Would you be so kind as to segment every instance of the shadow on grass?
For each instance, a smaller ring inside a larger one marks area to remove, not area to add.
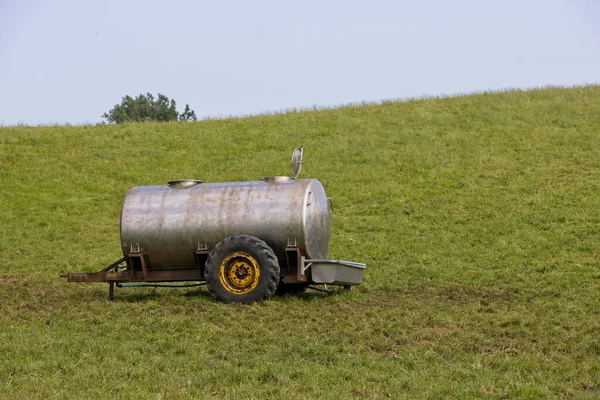
[[[115,288],[115,297],[113,302],[139,302],[161,300],[168,301],[169,298],[198,298],[216,303],[216,301],[204,285],[195,289],[183,288],[170,288],[160,287],[156,288],[140,287],[131,287]],[[279,301],[285,299],[293,299],[307,301],[320,301],[324,299],[346,297],[351,293],[349,291],[339,288],[331,288],[327,291],[320,291],[309,289],[304,294],[293,293],[281,295],[274,295],[269,301]],[[108,287],[102,294],[97,289],[92,296],[96,299],[103,296],[108,301]]]
[[[139,302],[159,300],[164,300],[166,301],[171,298],[191,297],[204,299],[205,300],[212,300],[212,297],[210,293],[205,287],[201,287],[193,289],[187,288],[178,288],[174,287],[170,288],[162,287],[153,288],[143,287],[139,288],[135,287],[127,287],[115,289],[115,296],[113,302]],[[107,290],[106,295],[108,301],[108,292]]]
[[[162,287],[115,287],[114,300],[109,300],[109,284],[87,283],[79,283],[77,284],[60,285],[52,290],[33,290],[37,296],[32,293],[23,293],[21,297],[28,298],[52,297],[54,302],[64,302],[78,304],[93,302],[104,302],[108,304],[161,302],[165,304],[184,302],[188,299],[208,304],[217,303],[205,286],[193,287],[172,288]],[[274,295],[268,302],[283,304],[296,301],[305,302],[333,302],[364,299],[364,290],[356,289],[349,291],[340,287],[330,286],[327,292],[314,290],[310,288],[303,293],[291,293],[280,295]],[[318,285],[318,289],[323,288]]]

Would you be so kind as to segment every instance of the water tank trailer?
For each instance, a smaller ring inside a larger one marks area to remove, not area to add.
[[[331,199],[327,197],[322,185],[317,179],[297,179],[302,168],[303,148],[295,148],[292,158],[292,176],[271,176],[258,181],[213,183],[204,183],[199,180],[179,180],[170,182],[166,185],[133,187],[125,195],[121,209],[120,234],[123,257],[99,272],[89,273],[69,273],[66,277],[69,282],[109,282],[109,298],[114,299],[114,285],[143,283],[204,281],[212,296],[219,301],[244,303],[267,300],[278,290],[285,292],[303,291],[309,284],[341,285],[348,289],[362,283],[362,275],[366,265],[362,263],[327,259],[331,230]]]

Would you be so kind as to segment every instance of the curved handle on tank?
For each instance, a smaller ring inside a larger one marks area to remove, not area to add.
[[[313,193],[311,190],[308,194],[307,202],[306,205],[307,207],[311,205],[313,201]]]
[[[327,199],[329,211],[329,213],[332,213],[333,211],[333,203],[332,198],[328,197]]]

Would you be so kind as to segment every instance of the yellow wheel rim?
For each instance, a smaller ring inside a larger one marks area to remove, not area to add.
[[[260,276],[260,271],[259,264],[253,256],[245,252],[233,252],[226,256],[222,261],[220,265],[220,281],[224,288],[231,293],[241,295],[251,292],[258,284]]]

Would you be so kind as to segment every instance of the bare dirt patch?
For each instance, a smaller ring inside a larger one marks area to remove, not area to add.
[[[0,285],[4,285],[2,284],[8,285],[12,285],[16,284],[20,282],[20,279],[3,276],[0,276]]]

